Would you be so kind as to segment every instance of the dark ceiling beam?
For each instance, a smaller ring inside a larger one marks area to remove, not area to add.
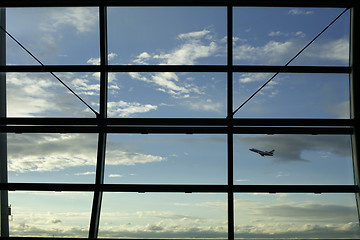
[[[69,6],[74,7],[106,5],[104,6],[206,6],[220,6],[218,7],[230,5],[235,6],[258,7],[336,7],[341,8],[350,6],[358,3],[358,0],[271,0],[273,1],[265,0],[210,0],[212,1],[204,0],[151,0],[153,1],[145,0],[60,0],[17,0],[2,0],[0,3],[0,7],[64,7]]]
[[[109,65],[105,66],[79,65],[62,65],[44,66],[30,65],[26,66],[14,65],[10,65],[6,66],[0,66],[0,72],[99,72],[103,71],[112,72],[222,72],[226,73],[227,71],[236,72],[269,72],[292,73],[342,73],[347,74],[351,73],[351,68],[344,66],[275,66],[253,65],[239,65],[235,66],[217,65]]]
[[[235,185],[231,187],[227,185],[208,185],[204,184],[200,185],[168,184],[90,184],[83,184],[37,183],[0,183],[0,190],[19,191],[49,191],[92,192],[96,191],[109,192],[131,192],[144,193],[161,192],[176,193],[180,192],[187,193],[226,193],[233,190],[236,193],[251,193],[255,192],[276,193],[355,193],[359,191],[358,187],[354,185]]]
[[[69,126],[75,127],[80,126],[96,127],[100,124],[106,126],[135,126],[204,126],[227,126],[228,120],[224,118],[108,118],[100,120],[95,118],[0,118],[0,125],[19,126],[35,125],[36,126],[42,125]],[[272,118],[236,118],[231,121],[234,126],[313,126],[311,127],[320,126],[335,126],[339,127],[341,126],[345,127],[346,126],[350,127],[355,126],[356,122],[352,119],[318,119]]]
[[[180,127],[170,127],[124,126],[108,126],[104,127],[90,126],[0,126],[0,132],[15,133],[19,134],[24,133],[97,133],[101,132],[106,133],[141,134],[225,134],[229,133],[229,127],[192,127],[188,126]],[[353,134],[353,128],[347,127],[272,127],[264,126],[262,127],[232,127],[232,133],[237,134],[288,134],[335,135],[348,135]]]

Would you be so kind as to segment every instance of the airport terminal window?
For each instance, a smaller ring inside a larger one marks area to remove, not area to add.
[[[359,215],[359,128],[358,124],[359,62],[360,55],[355,50],[359,42],[359,3],[350,0],[278,1],[185,1],[136,0],[128,1],[37,0],[1,0],[0,8],[0,188],[1,238],[133,239],[229,239],[360,238]]]

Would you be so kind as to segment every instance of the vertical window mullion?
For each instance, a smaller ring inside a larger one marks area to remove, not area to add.
[[[9,232],[8,209],[8,190],[0,190],[0,208],[1,222],[0,237],[9,237]],[[8,183],[7,153],[7,133],[0,132],[0,182],[1,183]],[[0,72],[0,118],[6,118],[6,72]],[[6,66],[6,36],[5,32],[0,30],[0,66]],[[0,26],[6,30],[6,8],[0,8]]]
[[[228,240],[234,240],[234,199],[233,176],[233,115],[233,61],[233,48],[232,44],[233,34],[233,8],[232,1],[229,0],[227,8],[227,120],[228,134],[227,132],[228,164],[228,225]]]
[[[359,139],[360,133],[359,119],[359,115],[356,111],[360,107],[359,97],[360,85],[359,83],[360,69],[358,65],[360,61],[360,54],[357,53],[357,45],[360,40],[359,30],[360,24],[359,6],[354,6],[351,10],[351,14],[350,45],[350,65],[351,69],[350,80],[350,98],[351,118],[354,119],[354,133],[352,136],[352,144],[354,180],[355,186],[356,184],[359,189],[360,185],[360,161],[359,157],[360,153]],[[357,191],[356,196],[358,216],[360,220],[360,195]]]
[[[100,77],[100,106],[99,113],[97,116],[99,130],[97,155],[96,176],[95,185],[102,185],[104,182],[105,155],[106,149],[106,144],[107,134],[103,131],[104,125],[104,119],[107,118],[107,114],[108,78],[108,74],[106,70],[106,66],[108,65],[108,61],[107,34],[107,7],[103,5],[99,5],[99,15],[100,37],[100,64],[101,68]],[[89,238],[97,238],[98,234],[100,218],[101,207],[102,203],[103,192],[99,190],[95,190],[94,194],[91,219],[90,221]]]

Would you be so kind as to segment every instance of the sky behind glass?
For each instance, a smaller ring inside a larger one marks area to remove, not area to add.
[[[108,64],[141,65],[227,65],[226,8],[213,7],[171,8],[108,8]],[[106,152],[105,183],[227,184],[227,135],[150,135],[109,134]],[[353,184],[351,148],[350,136],[294,135],[234,135],[234,184]],[[194,237],[201,238],[227,238],[227,196],[223,194],[202,194],[104,193],[99,237],[178,238]],[[360,237],[354,194],[235,194],[235,238],[283,237]],[[199,118],[226,118],[227,73],[133,73],[109,73],[108,116],[120,118],[190,117]],[[233,51],[235,65],[284,65],[329,23],[341,13],[344,9],[270,8],[234,8]],[[99,65],[99,34],[97,8],[7,8],[7,30],[46,65],[59,64]],[[10,182],[58,182],[95,183],[97,134],[8,134],[8,165]],[[283,74],[279,75],[236,114],[235,118],[259,117],[308,118],[349,118],[349,76],[345,74]],[[9,198],[13,211],[10,227],[10,236],[87,236],[93,193],[9,192]],[[70,93],[48,73],[7,73],[7,113],[9,117],[96,117],[91,111]],[[349,12],[347,12],[290,65],[349,66]],[[99,105],[99,73],[55,73],[98,112]],[[234,110],[275,73],[233,73]],[[7,65],[37,65],[35,61],[9,38],[7,38]],[[252,147],[264,150],[276,149],[273,157],[263,157],[247,150]]]

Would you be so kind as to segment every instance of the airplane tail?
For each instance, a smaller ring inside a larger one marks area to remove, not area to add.
[[[273,150],[271,151],[269,152],[273,154],[275,150]]]

